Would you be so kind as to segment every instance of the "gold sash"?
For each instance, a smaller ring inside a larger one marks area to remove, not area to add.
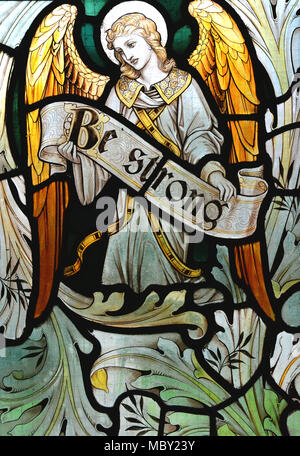
[[[165,105],[158,108],[153,109],[148,112],[144,109],[133,108],[140,122],[136,125],[140,128],[145,130],[158,142],[166,147],[173,152],[177,156],[181,157],[181,151],[178,146],[174,143],[168,138],[162,134],[154,123],[154,121],[161,113],[164,109]]]
[[[186,277],[199,277],[202,273],[201,269],[193,269],[184,264],[178,257],[172,248],[167,238],[164,233],[160,224],[156,216],[152,213],[148,211],[148,216],[152,229],[154,235],[164,255],[172,266],[179,272]],[[178,156],[182,157],[181,151],[177,145],[173,143],[170,139],[165,137],[158,129],[154,122],[154,121],[163,111],[166,105],[152,109],[148,112],[144,109],[139,109],[133,108],[139,120],[137,126],[145,130],[161,144],[166,147]]]
[[[156,216],[152,213],[148,211],[148,216],[151,226],[152,230],[161,249],[164,255],[172,266],[179,272],[183,275],[187,277],[199,277],[203,271],[200,269],[193,269],[184,264],[178,257],[172,248],[167,238],[164,233],[160,224]]]
[[[71,265],[64,268],[64,276],[68,277],[76,274],[81,268],[83,261],[83,255],[85,251],[88,247],[101,239],[104,233],[100,231],[97,231],[85,237],[82,242],[78,246],[76,252],[78,257],[74,264]],[[131,196],[127,196],[125,216],[119,219],[108,227],[107,233],[111,236],[127,225],[133,213],[133,199]]]

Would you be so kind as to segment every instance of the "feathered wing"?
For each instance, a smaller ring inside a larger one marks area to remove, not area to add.
[[[91,71],[82,61],[76,49],[73,36],[73,30],[78,8],[72,5],[64,4],[56,8],[43,19],[32,40],[29,51],[26,70],[25,102],[29,105],[37,102],[47,97],[66,93],[75,94],[92,99],[96,99],[100,97],[109,78]],[[63,222],[63,215],[68,203],[68,186],[66,182],[58,182],[54,181],[33,192],[33,215],[36,219],[39,241],[39,285],[34,316],[39,317],[45,309],[50,298],[56,273],[58,269],[62,238]],[[27,130],[28,164],[30,166],[33,186],[39,185],[47,181],[50,176],[50,165],[40,160],[38,153],[40,143],[41,127],[39,108],[28,113],[27,118]]]
[[[196,68],[210,89],[222,113],[234,115],[256,114],[260,103],[257,97],[252,62],[244,39],[237,25],[230,15],[218,4],[210,0],[197,0],[189,3],[189,12],[197,20],[199,27],[199,42],[189,59],[189,64]],[[234,250],[236,267],[238,276],[250,287],[259,305],[270,318],[274,319],[274,315],[265,284],[261,256],[261,246],[259,242],[237,246]],[[232,144],[229,157],[229,163],[248,162],[256,161],[259,152],[258,141],[258,122],[250,120],[233,120],[228,122],[228,126],[232,134]]]

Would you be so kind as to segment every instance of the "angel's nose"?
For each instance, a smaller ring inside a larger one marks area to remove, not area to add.
[[[128,62],[133,58],[133,54],[132,51],[128,50],[129,51],[124,52],[124,55],[127,62],[128,60]]]

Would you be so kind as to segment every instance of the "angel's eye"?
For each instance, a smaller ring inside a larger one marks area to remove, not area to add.
[[[136,42],[130,42],[130,44],[129,42],[127,46],[130,48],[134,48],[136,44]]]

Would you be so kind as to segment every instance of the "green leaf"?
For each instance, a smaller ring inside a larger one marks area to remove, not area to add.
[[[143,436],[148,433],[148,432],[147,428],[146,430],[141,431],[137,433],[137,436]]]
[[[106,354],[97,361],[97,365],[99,369],[111,367],[123,367],[143,372],[150,372],[150,374],[140,376],[132,385],[135,388],[147,390],[157,388],[161,389],[160,396],[169,405],[174,405],[189,406],[191,400],[198,402],[200,407],[204,404],[208,406],[213,406],[229,398],[231,396],[200,367],[194,356],[194,351],[190,349],[186,349],[182,355],[176,343],[170,340],[160,338],[158,342],[158,347],[159,351],[146,347],[128,347],[110,352]]]
[[[240,334],[236,347],[239,347],[243,340],[244,336],[244,332],[242,331]]]
[[[284,170],[281,159],[279,157],[279,166],[280,176],[283,177],[284,177]]]
[[[38,351],[40,352],[35,352],[27,354],[20,358],[21,359],[36,357],[42,353],[42,351]]]
[[[284,399],[280,400],[279,396],[273,391],[269,389],[265,389],[264,400],[264,407],[268,417],[265,418],[264,422],[264,426],[265,430],[277,436],[281,435],[279,424],[280,417],[287,405],[286,401]]]
[[[296,162],[293,161],[289,168],[287,176],[287,182],[289,182],[293,172],[294,167],[294,163]]]
[[[277,178],[273,177],[273,181],[281,188],[284,189],[284,186],[283,185]]]
[[[144,431],[145,427],[146,426],[133,426],[126,428],[126,431],[142,430],[143,429]]]
[[[20,259],[18,259],[15,265],[12,270],[10,276],[11,274],[11,277],[15,274],[18,268],[20,261]]]
[[[123,435],[122,432],[133,431],[138,431],[133,434],[138,436],[141,429],[148,435],[157,435],[160,421],[161,410],[159,406],[156,401],[151,398],[146,397],[142,399],[142,396],[139,396],[135,402],[140,405],[134,410],[130,405],[129,407],[127,402],[131,402],[131,398],[127,397],[125,400],[127,404],[122,403],[123,407],[126,405],[125,409],[129,411],[131,415],[130,417],[124,415],[124,411],[121,411],[120,416],[120,435]],[[131,426],[128,427],[130,422]]]
[[[168,417],[171,425],[179,427],[174,433],[167,434],[169,436],[185,436],[210,436],[210,417],[206,415],[199,415],[192,413],[176,412],[172,412]]]
[[[126,404],[123,403],[121,404],[128,412],[133,413],[135,414],[136,412],[132,407]]]
[[[296,410],[289,415],[287,419],[287,425],[288,431],[290,436],[300,436],[300,425],[299,427],[300,420],[300,410]]]
[[[103,431],[97,429],[97,425],[105,427],[111,426],[111,422],[108,416],[103,412],[96,411],[90,403],[85,390],[81,361],[76,346],[80,350],[82,358],[89,355],[93,348],[93,344],[82,335],[60,308],[55,307],[46,321],[33,331],[29,338],[22,344],[7,347],[5,360],[0,359],[0,382],[5,387],[0,389],[0,398],[1,408],[8,410],[0,416],[1,436],[24,436],[28,435],[37,436],[58,436],[61,430],[61,425],[64,420],[66,424],[65,435],[106,435]],[[41,351],[30,352],[23,356],[26,352],[25,348],[32,347],[38,348],[39,343]]]
[[[212,349],[207,348],[208,351],[215,360],[218,361],[218,358],[214,351],[210,350]]]
[[[11,264],[11,256],[7,264],[6,271],[6,277],[10,276],[9,275]]]
[[[30,402],[29,402],[21,406],[15,408],[2,414],[0,417],[0,422],[3,424],[20,419],[20,418],[24,412],[34,407],[39,404],[38,400]]]
[[[216,362],[211,360],[207,360],[208,363],[218,368],[219,366],[220,365]]]
[[[238,357],[239,356],[238,352],[241,350],[237,350],[237,351],[230,355],[229,354],[229,359],[232,360]]]
[[[251,355],[248,351],[243,349],[240,349],[237,351],[252,359],[255,359],[255,357]]]
[[[3,283],[1,281],[1,285],[3,286],[1,286],[0,301],[1,301],[4,295],[5,291],[5,287]]]
[[[160,421],[160,419],[159,418],[154,416],[149,413],[149,417],[157,423],[161,422]]]
[[[143,390],[156,390],[167,406],[189,406],[197,404],[200,409],[204,406],[213,407],[230,399],[230,394],[213,379],[209,375],[198,362],[194,350],[186,349],[182,353],[175,342],[164,338],[160,338],[157,345],[158,351],[152,348],[138,346],[121,348],[106,353],[97,360],[97,368],[101,369],[118,367],[140,372],[140,376],[130,386]],[[258,405],[254,397],[255,395],[252,390],[252,397],[247,391],[251,412],[238,402],[232,404],[221,410],[224,420],[231,430],[239,435],[251,436],[260,435],[256,430],[256,426],[253,422],[252,414],[259,417],[257,410]],[[257,386],[263,391],[262,383]],[[231,369],[239,369],[236,365]]]
[[[275,201],[275,204],[279,206],[283,206],[288,208],[289,206],[286,200],[283,199],[282,201]]]
[[[267,435],[272,436],[281,436],[281,433],[277,424],[276,425],[270,417],[266,417],[264,420],[264,428],[267,433]]]
[[[135,418],[125,417],[126,421],[130,422],[128,423],[141,424],[141,421]]]
[[[252,336],[252,333],[250,333],[246,338],[242,345],[241,344],[241,348],[245,347],[248,343],[250,340]]]
[[[42,362],[44,357],[43,354],[42,354],[39,359],[38,358],[36,365],[36,367],[37,369]]]
[[[237,436],[237,434],[236,434],[230,430],[229,426],[227,424],[220,427],[217,432],[218,436]]]

